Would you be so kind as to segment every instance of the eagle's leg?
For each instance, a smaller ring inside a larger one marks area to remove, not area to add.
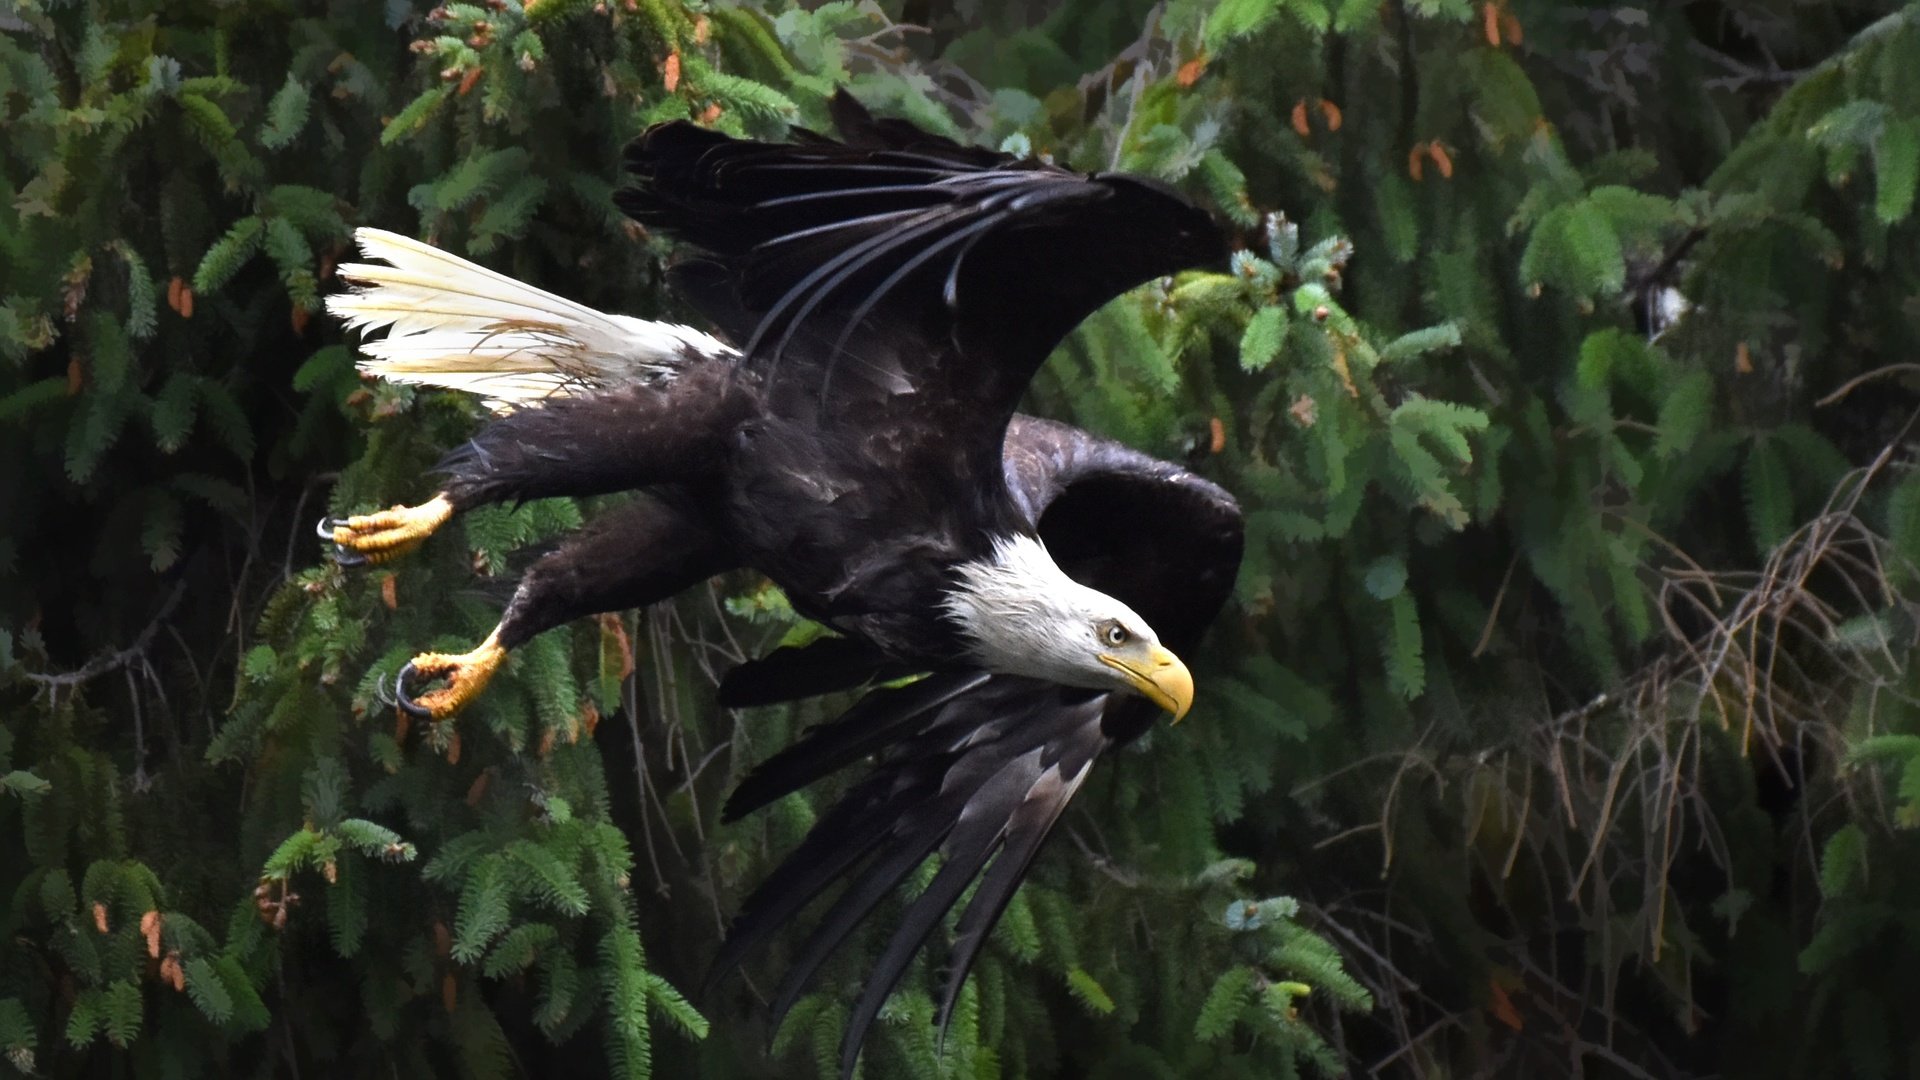
[[[457,509],[449,494],[443,491],[419,506],[397,505],[387,510],[341,519],[323,518],[318,528],[319,536],[336,544],[335,558],[342,566],[378,565],[410,553],[421,545],[427,537],[453,517]]]
[[[484,425],[469,442],[449,453],[437,468],[445,477],[444,488],[424,504],[343,519],[322,519],[320,537],[336,544],[336,560],[347,566],[382,563],[409,553],[456,514],[484,504],[562,496],[579,497],[607,494],[708,476],[720,466],[730,435],[754,407],[748,380],[728,359],[692,360],[672,382],[628,386],[579,397],[561,397],[507,414]]]
[[[693,516],[644,493],[632,504],[604,513],[527,569],[495,630],[476,649],[460,654],[422,653],[401,670],[395,687],[398,705],[412,714],[441,720],[458,712],[477,696],[503,664],[509,651],[545,630],[583,616],[647,605],[665,599],[737,564],[713,532]],[[446,679],[443,687],[418,693],[425,681]]]
[[[396,682],[396,696],[399,707],[414,715],[436,719],[450,717],[462,709],[483,690],[504,663],[508,649],[500,643],[500,633],[497,627],[478,647],[465,653],[424,653],[416,655],[402,670]],[[444,678],[445,686],[414,697],[409,695],[409,683]]]

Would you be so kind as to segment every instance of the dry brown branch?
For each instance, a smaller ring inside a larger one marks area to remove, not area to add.
[[[56,693],[59,689],[80,685],[97,677],[117,670],[143,658],[153,639],[182,600],[187,590],[187,582],[183,579],[176,584],[153,618],[126,648],[97,656],[74,671],[62,673],[25,672],[25,678]]]
[[[1670,876],[1681,864],[1732,874],[1731,824],[1719,820],[1712,791],[1720,773],[1736,760],[1804,795],[1787,824],[1797,860],[1815,874],[1822,821],[1889,815],[1885,778],[1870,770],[1823,785],[1824,770],[1845,757],[1847,717],[1863,715],[1868,731],[1885,728],[1877,718],[1887,706],[1920,704],[1906,682],[1920,624],[1920,568],[1910,565],[1864,514],[1869,492],[1881,490],[1906,444],[1904,430],[1870,461],[1837,482],[1821,510],[1803,522],[1752,568],[1715,568],[1626,513],[1602,508],[1605,526],[1644,545],[1641,585],[1655,610],[1653,651],[1636,670],[1582,704],[1567,707],[1550,662],[1538,669],[1542,717],[1502,745],[1457,755],[1431,723],[1397,758],[1375,815],[1322,841],[1323,846],[1379,830],[1385,868],[1393,866],[1397,814],[1410,776],[1430,778],[1437,790],[1459,790],[1470,844],[1477,828],[1502,829],[1484,867],[1495,887],[1556,896],[1566,905],[1564,918],[1604,929],[1599,947],[1614,959],[1555,976],[1540,965],[1558,958],[1537,941],[1518,936],[1501,949],[1502,962],[1524,971],[1534,1004],[1563,1018],[1563,1067],[1618,1070],[1636,1058],[1642,1035],[1622,1029],[1582,1026],[1613,1014],[1615,996],[1630,991],[1620,958],[1637,962],[1687,1016],[1693,1008],[1692,964],[1661,962],[1673,950],[1698,948]],[[1382,997],[1391,1012],[1380,1023],[1400,1037],[1398,1052],[1373,1068],[1420,1059],[1426,1045],[1460,1020],[1444,1007]],[[1347,926],[1336,932],[1378,986],[1396,986],[1389,969],[1394,939],[1405,943],[1407,929]],[[1517,581],[1503,579],[1475,652],[1482,652]],[[1511,1042],[1522,1047],[1533,1038],[1531,1025]],[[1643,1075],[1661,1075],[1660,1067],[1642,1060]]]

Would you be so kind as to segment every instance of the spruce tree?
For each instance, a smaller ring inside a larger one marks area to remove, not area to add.
[[[871,953],[851,948],[775,1033],[754,990],[783,969],[786,945],[704,998],[693,996],[730,913],[835,793],[793,795],[740,825],[717,824],[730,781],[845,701],[721,715],[710,688],[726,664],[813,632],[763,582],[737,575],[668,606],[585,621],[537,639],[456,725],[401,721],[382,691],[413,652],[476,640],[532,551],[604,507],[560,500],[478,512],[402,564],[349,574],[323,560],[312,521],[427,495],[432,462],[480,419],[470,400],[359,381],[349,341],[319,313],[355,225],[395,228],[603,309],[690,320],[660,283],[666,249],[613,210],[620,146],[651,122],[682,117],[756,137],[827,126],[826,97],[845,85],[877,111],[983,145],[1157,176],[1209,202],[1239,233],[1232,269],[1149,284],[1100,312],[1048,362],[1028,404],[1199,470],[1237,493],[1250,515],[1247,564],[1201,661],[1195,715],[1104,761],[984,951],[943,1046],[930,1023],[940,944],[896,994],[868,1043],[864,1076],[1500,1074],[1888,1076],[1910,1065],[1901,1032],[1920,814],[1920,485],[1910,461],[1920,286],[1920,9],[1883,0],[1574,6],[1538,0],[1068,0],[1037,16],[1018,3],[753,5],[637,0],[180,8],[101,0],[0,14],[0,454],[0,805],[0,1073],[298,1071],[835,1076],[841,1025]]]

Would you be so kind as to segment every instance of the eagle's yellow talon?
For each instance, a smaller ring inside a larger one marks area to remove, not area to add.
[[[396,698],[400,707],[411,714],[437,720],[445,719],[459,712],[481,692],[505,661],[507,649],[498,643],[497,632],[474,649],[463,654],[421,653],[402,669],[396,682]],[[447,681],[444,687],[414,696],[409,692],[408,683],[443,678]]]
[[[387,510],[330,522],[330,539],[342,549],[342,562],[353,564],[382,564],[409,553],[452,517],[455,507],[443,492],[420,506],[396,506]]]

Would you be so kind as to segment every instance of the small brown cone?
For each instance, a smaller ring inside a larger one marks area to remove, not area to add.
[[[163,917],[156,909],[142,914],[140,928],[146,943],[149,956],[157,959],[160,955],[161,937]]]
[[[1183,89],[1191,88],[1205,72],[1208,60],[1206,53],[1201,52],[1180,65],[1176,72],[1175,79],[1176,85]]]

